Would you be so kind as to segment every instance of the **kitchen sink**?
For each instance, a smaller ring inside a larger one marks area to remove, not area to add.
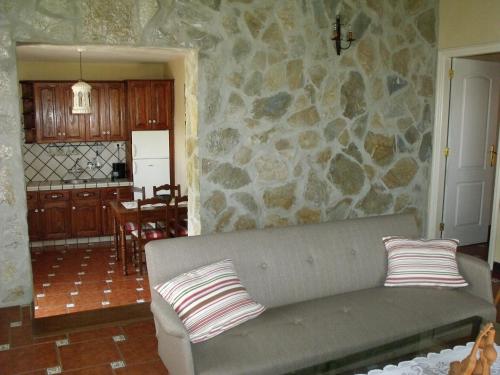
[[[66,184],[82,184],[87,183],[91,180],[85,179],[70,179],[66,180],[63,180],[63,183]]]

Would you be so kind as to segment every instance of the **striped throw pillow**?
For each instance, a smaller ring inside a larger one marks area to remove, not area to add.
[[[412,240],[399,237],[384,237],[383,241],[388,254],[388,272],[384,286],[428,286],[451,287],[451,288],[468,286],[468,284],[460,274],[458,270],[456,259],[456,251],[458,244],[458,240],[448,239],[424,240]]]
[[[233,263],[229,258],[194,270],[180,275],[171,280],[154,287],[173,308],[187,329],[191,342],[196,343],[205,341],[244,322],[256,317],[264,311],[265,307],[255,302],[250,296],[241,283],[235,271]]]

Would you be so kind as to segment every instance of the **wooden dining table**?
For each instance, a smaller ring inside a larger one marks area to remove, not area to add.
[[[138,216],[138,209],[136,205],[135,208],[127,208],[119,201],[111,201],[110,206],[113,217],[114,226],[113,226],[114,240],[115,238],[114,244],[118,261],[121,257],[122,265],[122,270],[124,275],[127,275],[126,239],[125,224],[128,222],[137,222]],[[147,220],[153,222],[165,220],[165,210],[158,208],[152,207],[147,209]],[[170,202],[169,209],[169,216],[174,214],[174,206]],[[142,212],[144,217],[145,210],[143,208]]]

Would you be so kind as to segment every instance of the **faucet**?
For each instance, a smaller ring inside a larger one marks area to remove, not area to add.
[[[67,171],[72,174],[74,177],[78,178],[83,171],[83,170],[78,164],[80,160],[80,158],[77,158],[75,162],[75,163],[72,168]]]

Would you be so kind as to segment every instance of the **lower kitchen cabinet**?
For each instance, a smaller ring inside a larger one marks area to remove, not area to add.
[[[116,200],[117,196],[117,190],[120,190],[120,195],[121,199],[133,200],[133,196],[132,191],[129,187],[122,187],[118,188],[109,188],[101,189],[101,215],[102,235],[113,235],[114,230],[113,228],[114,222],[113,217],[110,206],[110,201]]]
[[[70,217],[70,212],[69,191],[44,191],[40,193],[41,231],[41,238],[50,240],[55,239],[62,239],[66,238],[71,234]]]
[[[117,195],[117,189],[121,190],[120,195],[133,199],[130,187],[120,187],[118,188],[104,188],[27,192],[28,210],[27,220],[30,241],[64,239],[69,238],[107,236],[113,234],[113,219],[109,206],[109,202],[115,200]]]
[[[71,225],[72,229],[71,233],[73,237],[93,237],[101,235],[101,221],[100,198],[100,193],[99,189],[88,189],[84,190],[71,190]]]
[[[27,206],[28,210],[27,215],[28,227],[28,231],[30,240],[35,241],[42,239],[42,214],[39,200],[38,196],[38,192],[27,192]]]

